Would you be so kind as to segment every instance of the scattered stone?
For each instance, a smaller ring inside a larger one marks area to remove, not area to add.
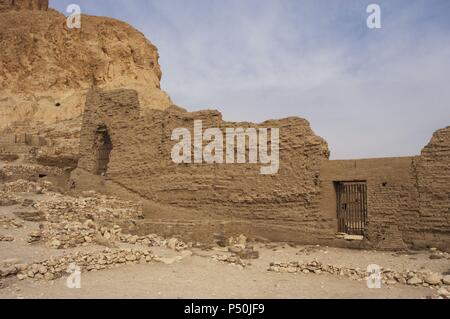
[[[124,258],[128,261],[135,261],[137,259],[135,255],[131,254],[128,255]]]
[[[215,260],[220,262],[233,264],[237,266],[245,267],[248,265],[244,262],[243,262],[239,256],[233,254],[231,255],[214,255],[211,257]]]
[[[17,274],[17,278],[20,280],[23,280],[27,278],[28,277],[24,274]]]
[[[390,279],[386,281],[386,284],[389,285],[393,285],[397,284],[397,281],[393,279]]]
[[[41,237],[41,232],[38,230],[34,230],[36,231],[32,231],[28,236],[28,243],[32,243],[40,241],[42,236]]]
[[[167,243],[167,247],[173,250],[175,250],[177,246],[178,240],[176,238],[172,238],[170,239],[169,239]]]
[[[233,246],[238,245],[245,247],[247,243],[247,238],[245,235],[241,234],[239,236],[235,237],[230,237],[228,240],[228,242],[229,246]]]
[[[47,272],[46,274],[45,272],[44,278],[45,280],[50,281],[54,279],[55,277],[51,272]]]
[[[59,249],[61,246],[61,242],[59,240],[55,239],[50,242],[50,247],[55,249]]]
[[[41,274],[45,274],[47,273],[47,269],[46,267],[41,265],[38,270],[39,273]]]
[[[445,275],[442,280],[445,285],[450,285],[450,275]]]
[[[283,263],[278,263],[274,262],[270,263],[268,271],[281,272],[287,272],[291,273],[295,272],[307,274],[311,273],[318,274],[326,273],[338,276],[344,276],[354,280],[362,281],[367,279],[370,274],[364,270],[359,269],[327,264],[323,264],[316,260],[304,263],[295,262]],[[418,271],[406,271],[400,272],[387,268],[381,268],[381,278],[386,285],[394,285],[398,283],[412,285],[421,285],[432,288],[438,288],[444,280],[444,276],[424,270]]]
[[[424,279],[424,281],[430,285],[436,285],[441,284],[441,283],[443,276],[439,274],[433,273],[429,273],[431,274],[426,275]]]
[[[7,183],[6,183],[2,186],[2,190],[5,192],[10,193],[36,193],[37,189],[39,188],[43,192],[45,192],[52,188],[52,183],[51,183],[47,181],[41,181],[37,182],[22,180],[24,179],[19,179],[19,180]]]
[[[112,248],[117,247],[116,242],[120,241],[135,244],[144,244],[148,246],[164,245],[164,239],[155,235],[143,236],[123,236],[121,228],[118,224],[132,226],[136,220],[142,218],[142,203],[121,200],[115,197],[100,195],[94,192],[87,192],[85,197],[76,198],[55,193],[49,193],[50,199],[42,200],[32,204],[36,211],[32,213],[18,213],[25,219],[36,221],[46,221],[43,225],[40,235],[30,238],[30,242],[44,240],[50,247],[58,249],[69,248],[84,246],[93,242],[103,246]],[[178,241],[176,249],[181,249],[186,245]]]
[[[450,292],[445,288],[440,288],[437,292],[438,295],[444,298],[449,299],[450,299]]]
[[[414,276],[408,280],[407,283],[409,285],[418,285],[423,283],[423,280],[417,277],[418,276]]]
[[[67,274],[68,265],[74,264],[81,268],[82,272],[96,271],[102,269],[109,269],[122,264],[127,264],[148,263],[154,261],[158,257],[153,255],[150,250],[134,250],[128,249],[114,250],[106,249],[101,252],[93,253],[79,253],[58,257],[52,257],[44,261],[28,265],[16,265],[8,267],[4,267],[0,268],[0,278],[15,275],[18,279],[23,280],[27,278],[33,278],[39,280],[45,280],[50,281]],[[184,258],[180,256],[176,258]]]

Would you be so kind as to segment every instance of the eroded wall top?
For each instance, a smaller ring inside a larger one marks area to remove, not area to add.
[[[198,219],[208,216],[213,219],[239,219],[273,221],[280,223],[294,222],[298,225],[304,225],[313,231],[319,218],[319,162],[329,156],[327,143],[313,132],[307,120],[294,117],[278,120],[267,121],[261,124],[225,122],[219,112],[210,110],[190,113],[178,109],[170,108],[164,111],[153,110],[143,116],[139,112],[139,104],[136,92],[128,90],[100,91],[92,90],[88,96],[81,135],[79,170],[95,176],[97,155],[96,148],[96,133],[99,128],[108,130],[112,143],[112,150],[108,167],[107,178],[146,199],[176,208],[193,209],[190,218]],[[228,128],[279,128],[280,137],[279,170],[275,175],[262,175],[260,169],[264,164],[237,163],[229,164],[175,164],[171,158],[171,150],[176,142],[170,139],[175,128],[185,128],[192,132],[195,120],[202,120],[203,129],[216,128],[223,132]],[[76,185],[82,185],[85,181],[89,182],[93,178],[81,179],[76,180]],[[171,218],[176,217],[167,215],[160,217]]]

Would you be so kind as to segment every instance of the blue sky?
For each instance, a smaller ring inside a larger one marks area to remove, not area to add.
[[[162,88],[169,93],[175,104],[191,110],[214,108],[222,111],[225,120],[262,122],[267,119],[297,116],[308,119],[314,131],[328,141],[333,159],[417,155],[436,129],[450,125],[450,0],[370,0],[127,0],[78,1],[54,0],[50,5],[63,13],[70,2],[80,4],[83,13],[112,17],[128,22],[146,35],[159,49],[161,66],[163,73]],[[372,30],[366,27],[366,8],[371,2],[381,5],[382,29]]]

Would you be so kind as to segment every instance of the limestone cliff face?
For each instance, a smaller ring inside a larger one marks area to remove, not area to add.
[[[48,8],[48,0],[0,0],[0,130],[16,122],[22,122],[31,125],[38,123],[50,124],[78,117],[82,113],[87,90],[94,85],[106,89],[129,88],[138,91],[142,109],[164,109],[172,104],[168,95],[160,89],[161,70],[158,61],[158,50],[142,34],[128,24],[113,19],[83,15],[81,19],[81,29],[67,29],[65,15]]]
[[[21,10],[25,9],[32,10],[47,10],[49,5],[49,1],[47,0],[0,0],[0,11],[15,10]]]

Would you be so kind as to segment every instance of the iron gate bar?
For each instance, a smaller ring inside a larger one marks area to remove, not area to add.
[[[350,234],[365,235],[366,231],[367,217],[367,186],[366,182],[356,181],[351,182],[336,182],[337,202],[338,226],[339,232]]]

